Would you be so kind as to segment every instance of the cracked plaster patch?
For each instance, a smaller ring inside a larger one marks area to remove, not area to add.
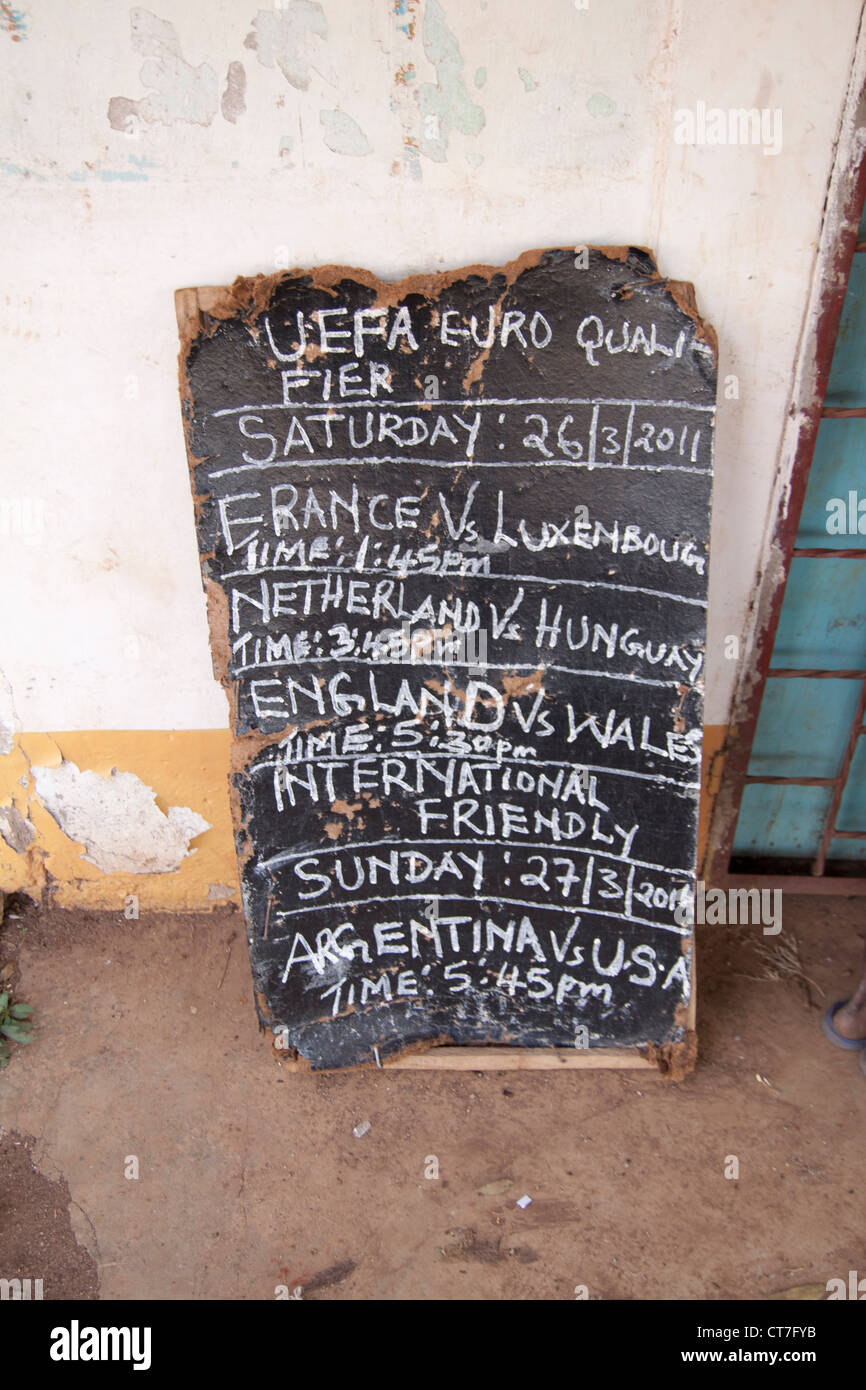
[[[34,767],[32,772],[41,802],[66,834],[86,847],[83,858],[107,873],[150,874],[176,872],[184,858],[196,851],[189,849],[189,841],[212,827],[202,816],[186,807],[170,807],[166,816],[156,804],[156,793],[132,773],[113,770],[107,779],[91,771],[81,771],[75,763],[64,760],[58,768]]]

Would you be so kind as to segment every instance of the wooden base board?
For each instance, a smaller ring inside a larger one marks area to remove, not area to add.
[[[636,1068],[659,1074],[656,1064],[636,1051],[626,1049],[590,1050],[543,1048],[476,1047],[455,1047],[443,1046],[430,1049],[426,1052],[412,1053],[382,1064],[397,1069],[420,1070],[533,1070]]]
[[[572,1049],[448,1046],[437,1046],[424,1051],[407,1053],[392,1059],[384,1059],[381,1069],[478,1071],[541,1070],[558,1070],[637,1069],[658,1076],[662,1075],[656,1062],[635,1049],[604,1049],[584,1050]],[[275,1050],[275,1055],[285,1069],[295,1072],[310,1072],[309,1064],[304,1059],[292,1057]]]

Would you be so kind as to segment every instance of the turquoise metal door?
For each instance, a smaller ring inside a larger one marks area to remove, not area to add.
[[[853,877],[866,875],[866,675],[866,219],[864,215],[853,260],[805,497],[737,818],[730,869],[733,874],[751,871]]]

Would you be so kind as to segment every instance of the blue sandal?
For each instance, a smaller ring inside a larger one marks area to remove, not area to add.
[[[833,1020],[837,1011],[850,1001],[843,1000],[829,1006],[822,1019],[822,1030],[828,1041],[838,1048],[849,1051],[866,1051],[866,1037],[859,1039],[849,1039],[840,1034],[835,1028]]]

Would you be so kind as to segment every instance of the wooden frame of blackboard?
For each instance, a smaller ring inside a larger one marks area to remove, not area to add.
[[[438,1046],[423,1052],[406,1053],[399,1057],[383,1061],[382,1069],[438,1071],[444,1070],[469,1071],[638,1069],[660,1077],[664,1074],[655,1062],[634,1050],[618,1049],[578,1050],[495,1047]],[[310,1072],[310,1067],[301,1059],[288,1059],[278,1053],[282,1065],[293,1072]]]
[[[842,119],[842,130],[851,133],[848,159],[835,163],[829,182],[819,249],[813,272],[807,328],[800,343],[776,480],[776,516],[759,567],[760,581],[750,645],[755,655],[743,664],[731,714],[718,793],[715,798],[702,877],[722,889],[749,887],[779,888],[794,893],[859,896],[866,893],[862,861],[851,861],[827,873],[826,849],[856,739],[863,733],[863,698],[858,707],[839,777],[825,780],[835,788],[818,856],[811,862],[763,858],[734,861],[733,844],[744,790],[751,782],[802,783],[811,779],[749,777],[749,762],[767,680],[773,677],[792,678],[790,673],[771,670],[771,660],[792,560],[798,553],[796,541],[821,419],[866,414],[866,407],[842,412],[825,406],[827,386],[854,255],[866,253],[866,244],[856,240],[866,198],[866,156],[852,133],[866,124],[866,57],[857,46]],[[834,673],[861,679],[866,698],[866,672]],[[790,476],[783,476],[782,462],[793,454]],[[866,829],[848,834],[847,838],[866,839]]]
[[[694,1068],[697,1052],[695,947],[693,942],[690,964],[690,991],[684,1019],[684,1036],[682,1042],[662,1045],[644,1044],[627,1047],[581,1048],[481,1046],[441,1043],[403,1051],[395,1056],[354,1067],[353,1070],[369,1070],[378,1064],[382,1069],[417,1071],[539,1071],[635,1070],[647,1077],[680,1081]],[[187,343],[199,330],[203,316],[227,295],[224,285],[178,289],[174,295],[176,316],[182,344]],[[282,1051],[275,1040],[272,1046],[273,1056],[284,1070],[299,1074],[312,1072],[311,1064],[294,1050]]]

